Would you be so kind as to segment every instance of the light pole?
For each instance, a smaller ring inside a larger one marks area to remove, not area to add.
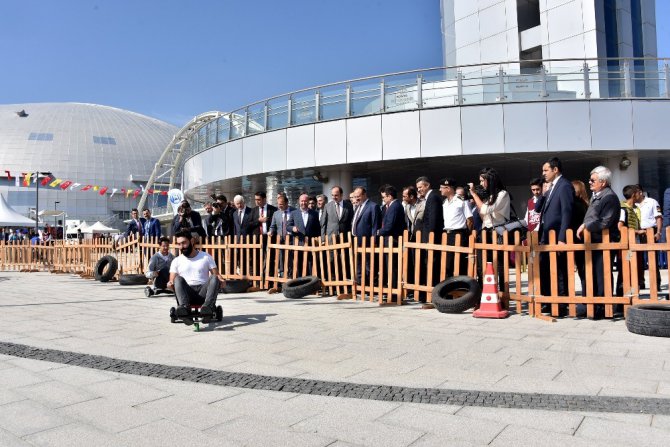
[[[36,197],[35,220],[35,234],[39,234],[38,223],[39,225],[39,190],[40,182],[39,177],[40,175],[49,176],[51,175],[51,172],[42,172],[38,171],[34,174],[36,174]]]
[[[54,219],[55,235],[55,240],[59,239],[58,238],[57,230],[58,228],[57,219],[57,215],[54,215]],[[59,201],[55,201],[54,210],[57,211],[58,209],[58,204],[61,202]]]

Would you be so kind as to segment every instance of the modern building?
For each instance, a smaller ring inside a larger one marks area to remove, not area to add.
[[[68,219],[95,221],[100,220],[113,225],[128,217],[130,208],[136,206],[138,199],[121,191],[135,191],[146,183],[157,159],[171,140],[177,128],[164,122],[128,111],[100,105],[73,103],[39,103],[27,104],[0,105],[0,191],[15,210],[27,216],[34,212],[39,191],[39,210],[65,210]],[[166,197],[153,195],[148,207],[165,205]],[[24,186],[22,174],[41,172],[38,185],[34,173],[28,186]],[[46,176],[62,181],[54,186],[40,186]],[[63,182],[73,182],[70,186],[62,190]],[[91,190],[81,191],[86,185],[91,185]],[[100,194],[104,187],[108,189]]]
[[[655,3],[651,0],[441,0],[445,68],[383,75],[311,88],[255,102],[202,124],[181,146],[182,156],[174,169],[179,170],[187,198],[203,201],[213,192],[231,193],[265,190],[271,195],[282,190],[294,197],[301,191],[319,193],[338,183],[348,192],[354,185],[364,185],[374,191],[380,184],[409,185],[421,174],[436,180],[448,176],[464,183],[477,180],[478,171],[485,166],[497,168],[522,213],[530,179],[539,176],[542,163],[551,156],[561,157],[568,178],[585,180],[593,167],[602,164],[612,168],[617,193],[627,184],[642,182],[654,198],[668,186],[670,129],[665,123],[670,111],[670,72],[667,60],[656,58]]]

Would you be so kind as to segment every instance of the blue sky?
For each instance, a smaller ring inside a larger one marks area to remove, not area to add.
[[[307,87],[359,77],[442,65],[439,0],[274,0],[201,2],[181,0],[22,0],[4,3],[0,21],[0,103],[57,102],[71,101],[104,104],[134,111],[181,125],[198,113],[213,110],[227,111],[264,98]],[[670,1],[660,0],[657,4],[657,29],[660,55],[670,56]]]

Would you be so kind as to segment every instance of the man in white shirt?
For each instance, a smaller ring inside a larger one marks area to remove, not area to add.
[[[654,228],[654,237],[653,242],[647,239],[646,232],[640,235],[640,243],[652,243],[659,242],[662,234],[663,222],[661,207],[655,199],[648,197],[646,193],[641,185],[637,185],[644,198],[638,205],[640,212],[640,227],[643,231],[649,228]],[[648,268],[648,252],[641,252],[645,262],[638,266],[638,278],[640,288],[645,288],[644,274],[644,270]],[[657,270],[656,279],[658,290],[660,290],[660,285],[659,252],[656,252],[656,261]]]
[[[170,280],[167,284],[168,288],[174,290],[179,305],[176,311],[177,316],[188,326],[194,323],[189,309],[192,304],[201,305],[200,311],[203,323],[209,323],[215,316],[216,299],[220,286],[224,281],[219,273],[213,258],[204,251],[196,250],[193,245],[191,233],[187,231],[177,233],[177,243],[182,253],[172,261],[170,268]]]
[[[459,246],[464,247],[468,247],[468,239],[470,232],[473,227],[473,216],[470,208],[465,201],[460,198],[455,192],[456,185],[454,180],[450,178],[441,179],[440,186],[440,192],[444,200],[442,205],[443,209],[444,231],[447,235],[447,245],[456,246],[456,237],[460,234],[460,241]],[[447,278],[454,276],[456,270],[454,261],[455,253],[449,252],[447,256],[446,272]],[[467,274],[467,257],[463,254],[459,254],[459,265],[458,274],[463,275]]]

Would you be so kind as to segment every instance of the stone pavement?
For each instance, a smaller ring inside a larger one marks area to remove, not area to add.
[[[224,321],[194,332],[192,328],[169,322],[168,311],[175,301],[172,297],[145,298],[141,288],[98,283],[67,275],[0,272],[0,353],[0,445],[161,445],[205,442],[226,445],[344,446],[505,445],[668,445],[670,427],[670,340],[627,333],[624,321],[563,319],[553,324],[517,314],[505,320],[476,320],[469,314],[447,315],[413,306],[380,307],[375,304],[320,298],[293,300],[263,293],[218,296],[224,310]]]

